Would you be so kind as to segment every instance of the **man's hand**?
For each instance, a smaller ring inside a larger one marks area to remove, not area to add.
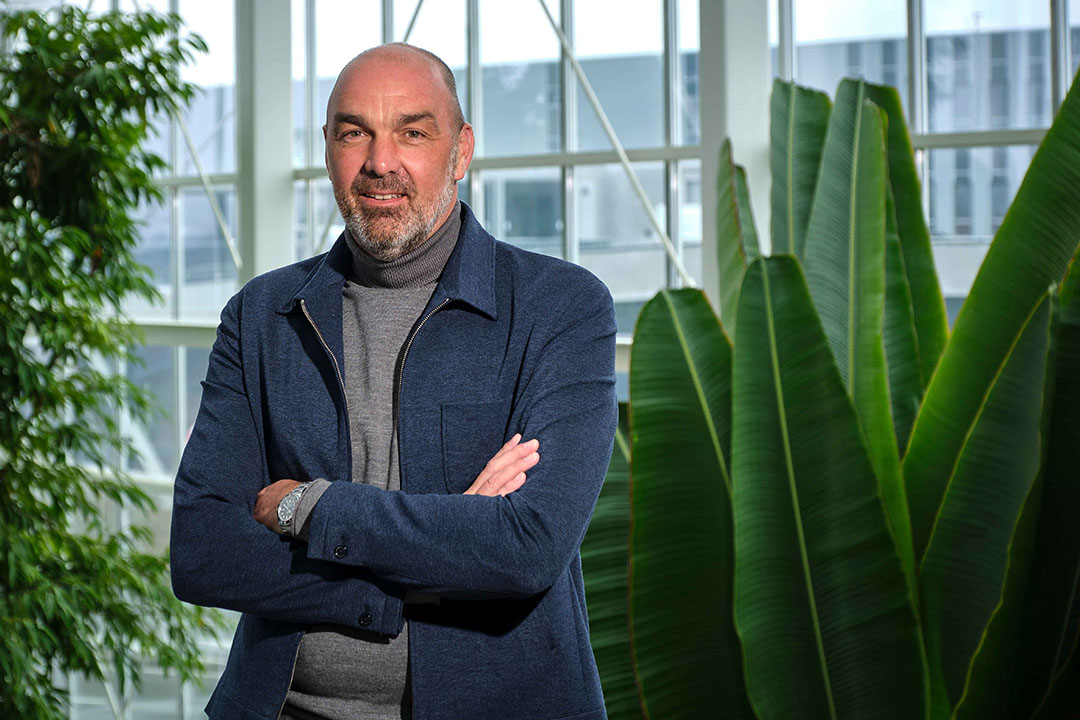
[[[521,434],[515,434],[496,454],[487,464],[470,487],[464,494],[478,494],[487,496],[506,495],[520,488],[526,480],[525,470],[532,468],[539,460],[538,448],[539,442],[535,439],[519,444]]]
[[[282,498],[301,483],[292,479],[281,479],[261,489],[257,495],[253,516],[256,521],[278,534],[282,534],[278,520],[277,512],[278,506]]]

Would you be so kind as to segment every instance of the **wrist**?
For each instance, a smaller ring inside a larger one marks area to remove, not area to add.
[[[290,491],[279,501],[277,509],[277,516],[280,534],[293,534],[293,530],[295,523],[296,511],[302,497],[306,491],[312,484],[311,482],[302,482]]]

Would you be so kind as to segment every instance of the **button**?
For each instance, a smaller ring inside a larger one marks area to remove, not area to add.
[[[344,557],[347,553],[347,547],[343,545],[339,545],[333,549],[333,554],[335,558],[340,559]]]
[[[371,624],[372,618],[370,613],[365,612],[359,616],[358,620],[358,624],[363,627],[365,627]]]

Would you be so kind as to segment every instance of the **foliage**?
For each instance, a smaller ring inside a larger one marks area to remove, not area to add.
[[[592,625],[602,682],[619,693],[610,718],[1060,718],[1080,715],[1080,474],[1080,274],[1074,268],[1080,249],[1080,85],[1071,90],[1029,169],[949,336],[921,203],[912,149],[895,89],[845,79],[832,102],[821,93],[777,80],[772,100],[772,257],[757,258],[756,236],[729,143],[722,150],[718,183],[719,319],[700,290],[662,291],[641,309],[630,362],[629,452],[613,459],[611,476],[630,498],[602,493],[596,517],[605,517],[603,537],[590,528],[582,554],[604,545],[605,553],[585,569],[591,615],[625,617],[625,626]],[[628,597],[621,607],[612,588],[593,594],[594,576],[612,577],[626,572]],[[640,705],[627,701],[626,664],[633,668]],[[622,528],[622,553],[615,549],[614,527]]]
[[[8,53],[0,67],[0,313],[4,323],[0,350],[0,627],[5,643],[0,658],[0,717],[65,718],[66,694],[53,685],[54,671],[82,673],[102,681],[107,667],[116,673],[122,693],[129,680],[138,686],[141,657],[153,657],[161,667],[192,679],[203,669],[195,642],[203,631],[221,626],[220,616],[178,603],[169,587],[167,558],[145,552],[150,530],[137,526],[122,534],[111,527],[111,509],[122,505],[136,513],[152,510],[152,500],[123,473],[118,459],[133,451],[116,420],[120,408],[137,420],[152,410],[148,394],[114,371],[119,361],[134,362],[139,336],[120,308],[128,296],[157,297],[146,270],[134,257],[138,227],[132,216],[138,204],[162,200],[150,177],[165,162],[139,147],[149,133],[148,117],[177,110],[191,98],[194,88],[179,79],[178,67],[206,45],[196,37],[181,38],[179,17],[147,13],[88,15],[79,8],[67,6],[49,13],[1,11],[0,22]]]

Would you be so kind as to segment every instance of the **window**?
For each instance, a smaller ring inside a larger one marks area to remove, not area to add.
[[[995,147],[993,151],[993,173],[991,183],[992,232],[996,233],[1003,220],[1011,200],[1008,190],[1008,178],[1009,174],[1008,151],[1003,147]]]
[[[969,149],[963,148],[955,151],[954,221],[956,235],[970,235],[972,231],[972,205],[971,154]]]

